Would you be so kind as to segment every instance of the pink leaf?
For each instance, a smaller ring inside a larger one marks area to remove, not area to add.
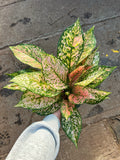
[[[51,87],[57,89],[57,90],[61,90],[67,88],[66,84],[67,78],[68,69],[65,66],[60,60],[53,56],[51,55],[45,54],[41,56],[42,58],[42,64],[43,72],[45,80],[48,84],[50,84]]]
[[[80,86],[74,86],[72,91],[73,93],[74,94],[70,94],[68,98],[70,102],[76,104],[80,104],[84,103],[86,99],[93,99],[96,97],[90,93],[89,90]]]
[[[69,74],[69,77],[70,85],[76,83],[79,79],[81,76],[82,75],[85,73],[87,73],[85,72],[91,68],[91,66],[80,66],[77,68]]]
[[[63,100],[62,104],[61,105],[61,112],[63,116],[67,119],[70,117],[73,111],[73,109],[75,106],[75,105],[66,100]]]
[[[71,93],[68,98],[71,103],[76,104],[81,104],[85,102],[89,104],[95,104],[100,102],[104,100],[110,93],[111,92],[107,92],[99,90],[86,87],[87,88],[85,88],[81,86],[74,86],[72,91],[72,95]]]

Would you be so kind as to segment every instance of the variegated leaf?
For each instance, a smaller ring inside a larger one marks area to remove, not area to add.
[[[92,51],[96,46],[96,40],[94,34],[94,26],[88,30],[84,35],[84,49],[80,58],[79,63],[83,61],[87,56],[88,58],[88,55],[90,55]]]
[[[54,56],[52,55],[45,54],[41,56],[42,58],[42,69],[45,80],[51,87],[57,89],[57,90],[61,90],[67,88],[66,81],[67,83],[67,78],[68,70],[62,62]]]
[[[70,117],[73,111],[73,109],[75,106],[75,105],[66,100],[63,100],[61,104],[61,112],[64,118],[65,116],[66,120]]]
[[[96,97],[94,98],[96,99],[90,99],[86,100],[85,104],[86,103],[91,104],[96,104],[102,101],[104,101],[102,100],[109,98],[107,97],[110,93],[111,95],[111,92],[101,91],[102,90],[92,89],[90,87],[89,92]]]
[[[93,50],[91,54],[86,57],[81,63],[81,65],[90,66],[98,66],[99,62],[99,52],[97,51],[98,47],[97,49]]]
[[[29,91],[28,91],[26,92],[22,95],[20,102],[14,107],[21,107],[33,110],[35,109],[39,109],[40,112],[40,108],[42,112],[42,109],[46,110],[46,108],[51,106],[53,104],[59,100],[60,100],[60,94],[56,96],[52,97],[46,97],[35,94]]]
[[[12,84],[9,84],[3,87],[4,88],[10,89],[13,90],[19,90],[23,92],[27,91],[26,90],[26,88],[22,87],[21,87],[18,85],[14,83],[10,83]]]
[[[84,79],[82,81],[75,83],[75,85],[86,86],[88,85],[101,75],[105,73],[105,69],[104,68],[100,66],[101,67],[95,67],[90,70],[92,71],[88,71],[88,75],[84,77]]]
[[[44,51],[37,46],[29,44],[20,44],[22,45],[13,46],[9,47],[12,51],[16,57],[18,59],[22,62],[31,66],[37,68],[41,69],[42,68],[41,63],[41,57],[40,55],[45,53]]]
[[[45,116],[51,114],[55,112],[59,109],[60,109],[61,103],[61,101],[59,101],[54,103],[50,106],[45,108],[35,109],[32,110],[33,112],[38,114],[42,116]]]
[[[71,116],[67,119],[66,118],[62,116],[61,122],[63,130],[64,130],[66,134],[69,138],[75,145],[77,147],[78,140],[80,135],[82,123],[81,121],[81,117],[77,109],[74,109],[74,110]]]
[[[71,103],[76,104],[83,104],[86,100],[91,99],[95,99],[95,96],[90,93],[92,92],[88,92],[90,91],[86,88],[79,86],[74,86],[72,90],[72,92],[69,96],[68,98]]]
[[[71,103],[76,104],[81,104],[85,103],[94,104],[98,103],[104,100],[110,93],[110,92],[101,91],[101,90],[94,89],[87,87],[85,88],[81,86],[74,86],[72,91],[72,95],[71,93],[68,98]]]
[[[77,64],[78,64],[78,62],[80,58],[81,54],[83,50],[83,35],[79,20],[79,18],[73,25],[69,27],[65,30],[60,38],[59,42],[58,43],[58,48],[57,52],[58,54],[58,58],[61,59],[61,60],[67,67],[69,71],[69,73],[75,69]]]
[[[80,66],[74,70],[70,73],[68,77],[69,77],[70,84],[72,84],[74,82],[75,83],[78,79],[82,73],[85,69],[85,67],[84,66]]]
[[[20,70],[16,72],[8,74],[9,73],[5,74],[9,76],[12,78],[13,78],[18,75],[25,73],[32,72],[36,72],[38,70],[32,69],[26,69],[24,70]]]
[[[101,84],[112,72],[116,67],[100,66],[105,70],[105,72],[93,81],[91,81],[93,82],[89,84],[88,87],[94,88]]]
[[[31,72],[27,73],[21,74],[15,77],[11,80],[10,81],[15,83],[21,87],[23,87],[32,92],[39,95],[48,97],[52,97],[57,95],[61,92],[56,90],[52,88],[51,87],[51,86],[47,84],[44,80],[44,78],[41,72]]]
[[[70,86],[72,83],[72,85],[78,81],[79,81],[79,80],[83,74],[84,74],[92,67],[90,66],[80,66],[78,67],[74,70],[68,75],[69,79]]]

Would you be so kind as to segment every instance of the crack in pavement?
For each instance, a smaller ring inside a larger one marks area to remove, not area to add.
[[[13,43],[3,46],[4,47],[0,47],[0,50],[2,50],[10,46],[19,45],[17,44],[24,43],[28,43],[28,44],[39,40],[53,37],[61,34],[66,28],[65,28],[58,30],[58,31],[45,34],[38,36],[33,38],[20,41],[12,44]],[[120,15],[114,15],[114,16],[102,19],[99,20],[91,23],[82,24],[81,26],[84,27],[82,26],[92,25],[100,23],[113,19],[119,18],[120,16]],[[25,0],[20,0],[23,1],[27,1]]]
[[[2,47],[0,47],[0,50],[2,50],[10,46],[19,45],[17,44],[24,43],[28,43],[28,44],[32,42],[39,41],[37,40],[43,39],[50,38],[60,34],[61,33],[66,29],[61,29],[63,30],[59,30],[56,32],[49,33],[38,36],[30,39],[28,39],[14,43],[12,45],[12,43]]]
[[[109,17],[102,19],[99,20],[91,23],[87,23],[80,26],[85,26],[95,24],[101,23],[109,20],[119,18],[120,16],[120,15],[115,15],[111,17]]]
[[[13,2],[3,5],[0,6],[0,8],[6,7],[20,2],[27,1],[25,0],[19,0],[14,2]]]

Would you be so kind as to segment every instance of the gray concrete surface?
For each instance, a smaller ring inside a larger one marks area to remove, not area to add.
[[[89,135],[89,126],[99,128],[100,124],[103,119],[107,119],[110,123],[110,127],[113,131],[118,140],[120,128],[119,121],[115,118],[120,116],[120,53],[114,53],[111,49],[120,50],[120,0],[100,0],[65,0],[67,1],[59,0],[12,0],[0,0],[0,160],[4,160],[7,154],[11,148],[17,138],[24,129],[30,124],[35,121],[40,120],[43,118],[26,110],[12,107],[20,100],[21,93],[17,91],[9,91],[1,88],[8,83],[9,78],[4,73],[10,73],[22,69],[26,68],[27,66],[18,61],[13,55],[7,46],[23,43],[29,43],[39,45],[43,49],[50,54],[56,55],[57,46],[57,42],[63,30],[68,26],[74,23],[78,16],[84,31],[95,25],[95,34],[97,41],[97,46],[99,46],[100,56],[100,64],[105,65],[113,66],[117,66],[117,68],[108,79],[103,82],[99,88],[108,91],[112,91],[112,94],[110,96],[110,100],[106,100],[97,105],[82,105],[79,110],[83,119],[83,129],[80,137],[79,144],[79,148],[76,152],[74,146],[67,138],[62,130],[60,131],[61,139],[61,148],[58,156],[58,160],[62,160],[66,159],[73,160],[71,159],[79,160],[96,160],[94,156],[89,156],[91,154],[95,152],[93,148],[86,148],[86,143],[81,139],[85,140]],[[81,155],[85,155],[86,149],[91,151],[87,153],[90,159],[84,157],[81,159]],[[100,140],[99,141],[95,143],[100,143]],[[91,145],[92,141],[88,144]],[[119,140],[117,144],[119,146]],[[98,135],[98,140],[100,137]],[[72,154],[72,156],[68,156]]]

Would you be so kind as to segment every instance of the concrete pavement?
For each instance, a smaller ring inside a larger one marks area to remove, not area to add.
[[[78,16],[84,31],[95,25],[95,34],[100,53],[100,65],[117,66],[117,68],[108,79],[104,81],[100,87],[100,89],[107,91],[111,91],[110,100],[106,100],[97,105],[81,105],[79,110],[83,119],[83,129],[79,141],[78,150],[76,150],[73,144],[67,138],[62,130],[60,131],[61,139],[61,148],[58,156],[58,160],[97,160],[98,157],[101,160],[110,160],[110,156],[106,156],[111,154],[112,160],[120,159],[119,147],[120,129],[119,119],[120,111],[120,0],[106,0],[67,0],[65,1],[61,0],[11,0],[0,0],[0,103],[0,160],[4,160],[6,155],[9,151],[17,138],[24,129],[30,124],[35,121],[40,120],[43,118],[26,110],[18,108],[13,108],[14,105],[18,103],[21,93],[17,91],[9,91],[1,88],[8,83],[9,78],[4,74],[20,70],[26,68],[27,66],[18,61],[13,55],[7,46],[23,43],[29,43],[38,45],[48,53],[56,55],[57,45],[58,39],[65,28],[74,23]],[[112,52],[117,49],[119,53]],[[105,136],[109,138],[104,139]],[[108,145],[104,146],[106,142]],[[94,132],[94,138],[92,135]],[[101,155],[105,155],[102,158]]]

